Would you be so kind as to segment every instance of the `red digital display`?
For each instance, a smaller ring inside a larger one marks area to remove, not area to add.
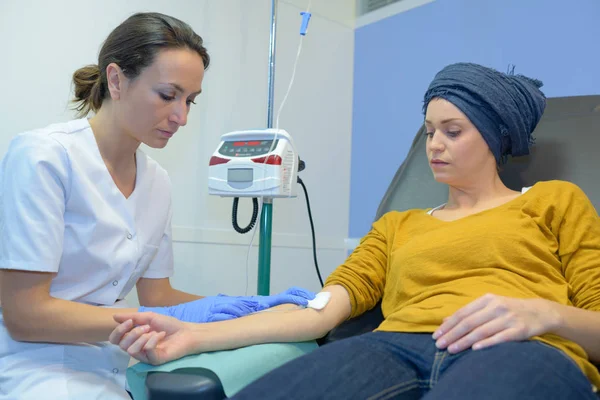
[[[271,146],[276,149],[277,145],[277,141],[273,142],[272,140],[239,140],[235,141],[225,141],[218,151],[222,155],[228,157],[254,157],[268,154],[271,150]],[[274,164],[270,159],[266,164]],[[213,160],[213,162],[217,162],[219,160]]]
[[[246,142],[233,142],[233,146],[235,147],[252,146],[258,146],[262,143],[259,141],[250,141]]]

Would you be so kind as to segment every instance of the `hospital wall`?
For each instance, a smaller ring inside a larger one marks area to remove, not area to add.
[[[430,3],[367,25],[358,27],[355,32],[354,91],[349,238],[359,238],[369,230],[379,204],[397,169],[405,158],[413,138],[422,122],[422,97],[429,83],[437,71],[449,63],[464,61],[480,63],[505,72],[510,64],[516,65],[515,72],[538,78],[544,82],[543,90],[548,97],[600,94],[600,88],[600,19],[600,2],[596,0],[506,0],[502,1],[460,0],[436,0]]]
[[[101,3],[75,0],[45,1],[0,1],[0,76],[2,80],[0,146],[0,156],[4,155],[11,138],[19,132],[74,118],[69,102],[72,95],[71,76],[78,67],[96,62],[101,43],[112,29],[133,12],[156,11],[169,14],[188,22],[204,39],[212,59],[203,84],[203,93],[190,112],[188,125],[180,130],[165,149],[146,151],[168,170],[173,184],[175,275],[172,281],[176,288],[204,295],[220,293],[244,294],[248,275],[248,295],[256,292],[258,232],[254,238],[254,245],[248,252],[251,236],[236,234],[231,225],[232,199],[207,196],[208,161],[222,133],[237,129],[266,127],[268,64],[271,0],[180,0],[171,2],[158,0],[106,0]],[[280,118],[280,126],[292,135],[300,155],[308,167],[300,175],[308,187],[317,235],[321,270],[325,277],[345,258],[344,240],[348,233],[350,149],[352,116],[353,24],[354,11],[347,0],[329,0],[321,6],[314,4],[308,34],[305,38],[293,86]],[[299,198],[275,200],[274,207],[271,289],[277,292],[295,284],[316,290],[319,286],[313,264],[309,221],[303,194],[299,188]],[[278,109],[289,83],[299,40],[300,13],[309,1],[279,1],[274,111]],[[250,201],[241,200],[239,216],[240,225],[245,225],[251,213]],[[133,292],[128,298],[137,302]]]

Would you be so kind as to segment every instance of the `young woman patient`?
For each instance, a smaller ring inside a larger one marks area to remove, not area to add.
[[[447,66],[435,76],[423,98],[427,133],[426,154],[436,181],[449,185],[449,200],[440,207],[388,213],[376,222],[349,258],[330,275],[323,290],[331,293],[331,300],[323,310],[306,309],[257,314],[233,320],[206,324],[185,323],[153,312],[116,315],[118,325],[109,340],[143,362],[159,364],[194,353],[235,348],[260,343],[302,341],[321,337],[334,327],[373,308],[381,299],[384,321],[376,331],[328,344],[267,374],[234,396],[240,399],[348,398],[373,399],[518,399],[596,399],[594,386],[600,386],[600,375],[591,362],[600,362],[600,219],[591,202],[576,185],[561,181],[539,182],[518,192],[505,187],[498,174],[498,167],[510,156],[528,155],[532,139],[531,135],[546,108],[540,82],[520,75],[509,75],[475,64],[460,63]]]

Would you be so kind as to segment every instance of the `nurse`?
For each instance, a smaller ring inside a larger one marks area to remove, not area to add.
[[[293,288],[281,294],[268,297],[200,297],[171,288],[169,278],[173,273],[173,254],[171,238],[172,207],[169,178],[166,171],[139,149],[141,142],[153,148],[163,148],[186,122],[190,108],[200,93],[205,70],[209,64],[209,56],[201,38],[185,22],[157,13],[134,14],[111,32],[101,48],[98,63],[77,70],[73,76],[79,119],[20,134],[12,141],[0,168],[0,294],[1,298],[0,331],[0,400],[13,399],[129,399],[124,378],[130,357],[118,347],[106,342],[110,333],[117,325],[114,321],[115,308],[130,312],[123,299],[136,286],[142,310],[149,310],[192,322],[206,322],[234,318],[282,303],[305,305],[315,294]]]

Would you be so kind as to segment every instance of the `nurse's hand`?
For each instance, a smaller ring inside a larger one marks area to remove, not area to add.
[[[301,306],[306,306],[309,300],[315,299],[315,293],[296,287],[292,287],[284,292],[276,295],[268,296],[259,296],[235,297],[223,295],[208,297],[174,306],[166,307],[140,307],[138,311],[143,312],[149,311],[177,318],[181,321],[197,323],[212,322],[220,321],[237,318],[272,307],[283,304],[293,304]]]
[[[177,305],[166,307],[146,307],[142,306],[138,309],[139,313],[148,311],[176,318],[180,321],[198,323],[212,322],[226,320],[240,317],[264,309],[258,302],[249,300],[225,296],[212,296]]]
[[[284,304],[294,304],[300,306],[306,307],[309,300],[313,300],[316,296],[316,293],[297,287],[291,287],[285,291],[276,295],[266,296],[248,296],[244,297],[240,296],[233,298],[241,299],[258,303],[262,309],[265,309]],[[218,296],[224,296],[223,294]]]
[[[131,356],[145,363],[159,365],[185,356],[191,351],[192,335],[188,325],[174,318],[149,312],[130,314],[118,314],[114,316],[115,320],[120,323],[109,336],[109,341],[124,350]]]

